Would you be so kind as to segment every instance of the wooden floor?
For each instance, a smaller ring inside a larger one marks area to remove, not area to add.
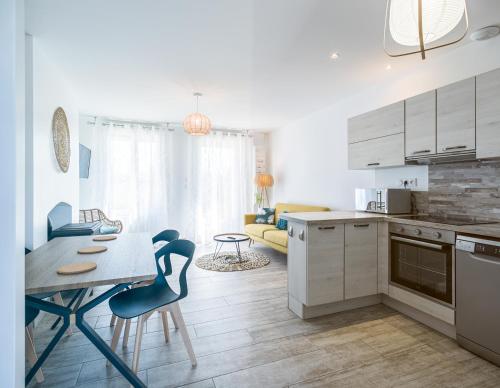
[[[256,249],[271,256],[272,262],[265,268],[243,272],[221,273],[202,270],[193,265],[188,273],[189,295],[181,305],[198,361],[198,367],[192,368],[179,334],[172,329],[170,344],[165,344],[158,314],[150,318],[143,338],[139,377],[151,387],[169,387],[186,386],[195,388],[216,387],[391,387],[500,387],[500,369],[462,349],[453,341],[383,305],[379,305],[305,321],[298,318],[287,309],[286,274],[286,256],[266,248],[257,247]],[[31,386],[56,387],[127,387],[126,382],[113,367],[107,367],[102,355],[77,331],[61,341],[44,365],[45,383]],[[111,340],[110,313],[106,303],[88,313],[88,320],[105,340]],[[53,334],[48,328],[52,319],[47,316],[40,322],[35,331],[37,351],[47,344]],[[119,353],[131,364],[134,338],[130,338],[128,349],[118,345]],[[208,249],[198,249],[197,255],[203,254]],[[131,335],[136,331],[132,325]]]

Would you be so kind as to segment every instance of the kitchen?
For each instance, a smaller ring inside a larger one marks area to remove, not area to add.
[[[350,169],[375,169],[408,165],[428,165],[429,191],[412,191],[404,189],[358,189],[355,194],[356,210],[321,213],[299,213],[284,215],[288,219],[289,249],[288,260],[289,308],[303,319],[311,318],[379,303],[383,303],[456,340],[461,346],[500,366],[500,337],[497,332],[500,322],[500,216],[499,212],[500,194],[500,143],[500,70],[494,70],[390,105],[349,119],[348,128]]]

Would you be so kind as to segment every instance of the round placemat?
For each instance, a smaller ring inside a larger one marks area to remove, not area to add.
[[[93,241],[109,241],[117,239],[117,236],[115,235],[101,235],[93,238]]]
[[[78,249],[78,253],[81,254],[92,254],[104,252],[107,250],[107,247],[103,246],[88,246],[90,247],[86,247]]]
[[[242,259],[240,263],[236,252],[220,252],[216,259],[214,261],[214,253],[202,256],[196,260],[195,264],[200,268],[207,270],[222,272],[241,271],[254,269],[263,267],[269,264],[270,258],[264,254],[252,251],[241,252]]]
[[[80,263],[75,263],[62,266],[61,267],[57,269],[57,273],[63,275],[69,275],[82,273],[87,272],[94,270],[97,266],[98,265],[94,262],[84,262]]]

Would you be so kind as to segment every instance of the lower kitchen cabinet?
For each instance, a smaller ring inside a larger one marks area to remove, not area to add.
[[[377,223],[374,222],[370,223],[345,224],[345,299],[348,299],[378,294],[378,275],[377,248],[378,244]]]

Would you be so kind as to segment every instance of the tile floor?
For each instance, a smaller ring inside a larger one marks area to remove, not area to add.
[[[149,318],[143,339],[139,377],[151,387],[177,387],[182,386],[195,388],[232,387],[415,387],[500,387],[500,369],[462,349],[452,340],[383,305],[379,305],[304,321],[298,318],[287,309],[287,295],[286,256],[258,245],[256,249],[273,257],[271,263],[265,268],[250,271],[227,273],[209,272],[192,265],[188,273],[189,295],[181,305],[198,361],[198,367],[192,368],[180,337],[171,324],[171,342],[165,344],[159,314]],[[113,367],[107,367],[102,355],[76,329],[74,334],[63,339],[42,367],[46,378],[43,384],[30,384],[35,387],[127,387],[127,383]],[[87,319],[109,343],[113,331],[109,326],[110,312],[106,304],[102,304],[88,314]],[[38,324],[35,333],[37,350],[43,349],[53,335],[49,328],[53,318],[46,315]],[[133,324],[128,348],[118,345],[118,351],[127,362],[131,364],[135,329]],[[201,255],[212,248],[199,248],[196,255]]]

